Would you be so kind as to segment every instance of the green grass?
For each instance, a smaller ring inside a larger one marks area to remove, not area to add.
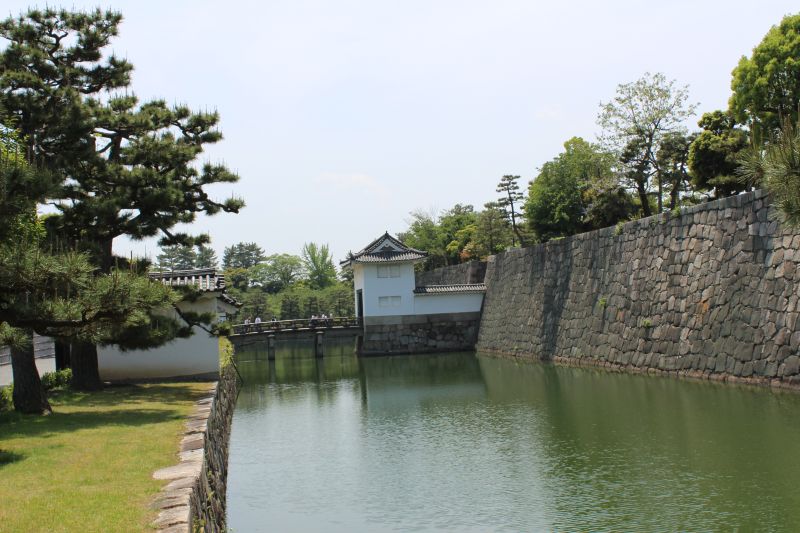
[[[206,383],[169,383],[110,387],[94,394],[58,390],[50,398],[55,413],[48,416],[20,415],[14,412],[0,412],[0,532],[110,532],[147,531],[157,513],[149,508],[149,503],[166,482],[152,480],[152,471],[177,463],[177,451],[185,420],[193,405],[210,386]]]

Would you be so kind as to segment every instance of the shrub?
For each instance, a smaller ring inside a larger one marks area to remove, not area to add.
[[[59,388],[66,388],[70,386],[72,379],[72,373],[71,369],[66,369],[54,372],[47,372],[43,374],[41,379],[43,387],[47,391]]]
[[[645,328],[649,328],[653,326],[652,320],[648,318],[646,318],[641,321],[641,326]]]
[[[600,307],[605,308],[607,305],[607,299],[605,296],[601,296],[598,300],[598,305],[599,303]]]
[[[215,332],[217,336],[227,336],[232,334],[233,332],[232,324],[228,321],[217,323]]]
[[[614,233],[615,236],[619,236],[623,233],[625,221],[619,220],[615,226]]]
[[[5,387],[0,387],[0,412],[5,411],[9,411],[13,409],[13,401],[12,397],[13,391],[13,384]]]
[[[220,364],[220,368],[223,368],[233,363],[235,350],[232,343],[225,337],[219,337],[218,346],[219,346]]]

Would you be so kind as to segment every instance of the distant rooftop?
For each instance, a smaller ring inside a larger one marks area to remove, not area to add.
[[[177,270],[173,271],[161,271],[151,272],[148,274],[150,278],[169,286],[193,286],[204,292],[220,292],[219,297],[225,302],[238,307],[243,305],[225,293],[226,285],[224,275],[218,274],[216,269],[211,268],[209,269]]]
[[[429,256],[427,252],[415,249],[407,246],[399,240],[392,236],[386,232],[359,251],[355,253],[350,252],[345,260],[341,261],[339,265],[346,266],[350,266],[354,263],[379,263],[402,262],[415,262],[423,259]]]
[[[430,294],[453,293],[478,293],[486,291],[486,285],[482,283],[478,284],[463,284],[441,285],[433,285],[419,286],[414,289],[414,294]]]

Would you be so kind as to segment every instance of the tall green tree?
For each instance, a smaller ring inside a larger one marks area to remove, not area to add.
[[[424,270],[430,270],[450,264],[447,248],[448,241],[442,232],[435,213],[422,210],[417,210],[410,213],[409,227],[405,232],[401,232],[398,237],[403,243],[410,247],[428,252],[428,257],[424,260]]]
[[[305,275],[305,269],[303,261],[300,257],[288,254],[274,254],[267,257],[264,262],[256,265],[250,268],[250,277],[253,282],[259,285],[268,292],[276,293],[287,288],[292,284],[300,280]]]
[[[312,242],[305,243],[302,249],[301,256],[310,287],[317,289],[325,288],[334,284],[336,280],[336,271],[328,245],[324,244],[321,245]]]
[[[771,28],[760,43],[754,48],[751,57],[742,57],[733,72],[731,87],[733,93],[729,102],[730,111],[737,122],[746,125],[751,131],[757,142],[768,140],[772,134],[776,134],[786,121],[797,124],[800,107],[800,13],[784,17],[780,24]]]
[[[564,142],[564,151],[552,160],[545,163],[536,178],[529,186],[528,198],[524,205],[524,210],[529,227],[539,242],[613,224],[621,217],[627,218],[628,213],[613,204],[619,195],[619,179],[614,169],[616,156],[602,148],[579,137],[574,137]]]
[[[248,269],[264,261],[266,257],[264,250],[254,242],[241,242],[225,248],[223,256],[223,268],[228,269],[233,269],[237,268]]]
[[[439,241],[443,244],[446,255],[446,264],[457,264],[471,258],[469,254],[464,252],[464,248],[472,239],[475,233],[478,216],[471,204],[457,204],[451,208],[442,212],[438,220]]]
[[[520,191],[519,180],[521,176],[515,175],[504,175],[497,185],[496,192],[501,193],[501,197],[496,202],[507,211],[513,232],[520,245],[524,246],[524,239],[519,229],[517,219],[519,215],[519,208],[523,202],[524,196]],[[512,237],[512,246],[516,244]]]
[[[411,219],[408,230],[398,236],[408,246],[428,252],[428,256],[423,264],[426,270],[459,263],[470,258],[469,252],[463,253],[466,247],[473,237],[478,216],[472,205],[464,204],[457,204],[451,208],[443,211],[439,214],[419,210],[411,213]]]
[[[211,268],[216,269],[218,266],[218,259],[214,249],[206,245],[198,245],[194,264],[194,268],[201,269],[209,269]]]
[[[471,242],[466,246],[470,256],[480,259],[500,252],[511,246],[513,241],[513,233],[504,209],[496,202],[489,202],[484,205],[484,209],[478,213],[475,229]]]
[[[111,12],[72,13],[64,10],[37,10],[0,22],[0,35],[9,42],[0,55],[0,103],[12,116],[26,139],[28,160],[45,166],[61,178],[61,185],[49,200],[59,213],[48,218],[48,230],[63,242],[77,243],[90,253],[100,272],[109,273],[121,260],[113,256],[113,239],[123,235],[136,239],[160,235],[162,245],[207,243],[207,236],[193,236],[173,231],[175,224],[192,222],[198,213],[238,212],[244,203],[237,199],[214,201],[204,188],[213,183],[237,181],[238,177],[221,165],[206,164],[199,168],[194,163],[206,145],[218,142],[222,137],[216,127],[220,117],[215,113],[196,113],[184,106],[170,106],[158,100],[140,104],[129,89],[131,65],[108,54],[105,48],[118,31],[121,15]],[[88,342],[74,343],[71,356],[75,383],[85,388],[100,388],[96,346]],[[125,88],[123,95],[111,91]]]
[[[733,117],[728,113],[721,111],[714,111],[703,115],[698,123],[702,130],[691,143],[688,156],[688,163],[694,188],[700,190],[714,190],[717,198],[735,194],[744,190],[746,186],[736,174],[740,158],[748,145],[748,133],[737,127]]]
[[[182,245],[161,246],[161,252],[157,257],[157,266],[160,271],[188,270],[195,268],[197,256],[193,246]]]
[[[525,213],[528,224],[539,242],[545,242],[553,238],[578,233],[582,227],[584,206],[582,200],[580,184],[577,176],[568,172],[562,172],[560,166],[557,161],[544,164],[539,174],[530,185],[528,199],[525,205]]]
[[[662,73],[646,74],[635,82],[618,85],[615,97],[610,101],[602,104],[597,121],[602,130],[602,141],[608,150],[618,154],[625,169],[624,175],[636,191],[640,201],[643,215],[648,216],[652,214],[648,195],[655,193],[658,211],[663,210],[663,174],[659,172],[658,151],[665,136],[671,133],[685,131],[684,123],[695,111],[696,105],[689,102],[688,86],[678,86],[674,80],[668,80]]]
[[[688,164],[689,150],[696,135],[688,135],[679,131],[675,131],[664,136],[656,155],[659,177],[659,181],[666,190],[669,196],[668,209],[672,210],[679,205],[681,194],[687,191],[690,187],[690,177]]]

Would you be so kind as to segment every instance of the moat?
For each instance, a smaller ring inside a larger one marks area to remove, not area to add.
[[[495,358],[467,353],[366,358],[355,357],[352,342],[328,347],[324,359],[314,359],[311,345],[285,345],[278,348],[276,361],[267,361],[266,349],[255,346],[238,349],[237,360],[244,382],[234,416],[230,447],[228,490],[228,526],[234,531],[365,531],[442,531],[659,530],[792,531],[800,521],[800,493],[796,489],[800,463],[796,451],[800,436],[800,394],[667,378],[620,374]]]

